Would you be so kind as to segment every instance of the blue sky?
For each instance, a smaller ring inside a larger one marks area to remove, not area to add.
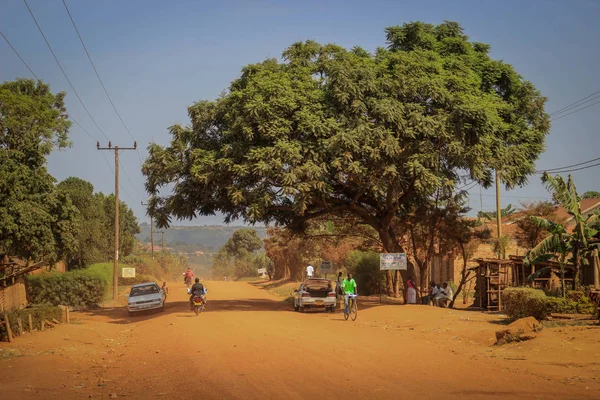
[[[279,57],[285,47],[296,41],[310,39],[349,47],[359,45],[370,50],[385,45],[384,28],[416,20],[437,23],[447,20],[460,22],[472,40],[491,44],[493,57],[510,63],[548,98],[547,111],[555,111],[600,89],[600,48],[597,43],[600,36],[600,2],[590,0],[466,1],[229,1],[69,0],[67,3],[108,90],[139,146],[141,158],[145,158],[147,144],[152,141],[165,144],[170,139],[166,128],[175,123],[187,124],[187,107],[195,101],[214,98],[238,76],[242,66],[271,57]],[[61,0],[29,0],[30,6],[78,92],[97,122],[114,144],[130,146],[132,141],[115,115],[81,47]],[[106,144],[71,91],[35,26],[23,2],[19,0],[0,0],[0,28],[38,76],[51,85],[53,91],[67,90],[67,110],[98,140]],[[539,169],[558,167],[598,157],[600,109],[599,105],[555,121],[547,141],[547,150],[536,163]],[[95,142],[74,125],[70,134],[75,146],[49,156],[49,170],[59,180],[76,175],[93,183],[97,191],[113,192],[114,179],[102,154],[95,149]],[[135,152],[122,152],[121,198],[131,206],[142,221],[148,219],[140,203],[145,197],[139,157]],[[0,40],[0,81],[31,76],[4,41]],[[529,186],[503,193],[502,206],[549,197],[536,176],[531,176]],[[600,190],[599,167],[573,173],[579,191]],[[495,209],[493,191],[482,191],[484,205],[480,204],[479,187],[471,192],[471,208],[489,210]],[[197,224],[221,223],[221,217],[202,217],[192,223]],[[113,153],[104,152],[109,162],[113,163]]]

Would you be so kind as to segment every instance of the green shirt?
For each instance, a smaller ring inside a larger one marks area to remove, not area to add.
[[[357,286],[355,281],[356,280],[352,279],[351,280],[345,279],[342,283],[343,292],[346,294],[354,294]]]

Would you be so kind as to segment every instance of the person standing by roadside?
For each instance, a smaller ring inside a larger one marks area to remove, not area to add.
[[[306,275],[308,279],[312,278],[314,274],[314,267],[312,265],[308,265],[306,268]]]
[[[417,304],[417,299],[418,295],[417,291],[417,287],[416,283],[411,279],[413,278],[409,276],[408,280],[407,281],[407,304]]]
[[[343,275],[341,271],[338,274],[336,281],[336,295],[338,303],[341,308],[341,304],[343,300],[343,294],[344,296],[342,284],[344,279],[343,280]]]

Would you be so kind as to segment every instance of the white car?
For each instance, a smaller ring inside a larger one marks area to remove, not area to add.
[[[294,290],[295,294],[294,299],[294,307],[295,311],[303,311],[308,308],[322,308],[327,311],[334,312],[336,307],[337,300],[335,291],[331,281],[327,279],[315,278],[310,278],[303,282],[298,289]]]
[[[155,283],[151,282],[149,283],[145,283],[132,286],[128,299],[128,306],[127,306],[130,316],[135,312],[157,309],[164,310],[164,295],[162,289]]]

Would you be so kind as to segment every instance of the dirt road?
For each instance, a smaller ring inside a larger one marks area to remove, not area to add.
[[[421,306],[376,306],[359,302],[359,314],[356,322],[344,321],[340,313],[296,313],[278,298],[248,283],[207,282],[209,303],[206,312],[197,317],[187,309],[185,287],[172,283],[165,312],[128,317],[124,308],[72,314],[73,324],[19,338],[11,344],[1,342],[0,350],[22,356],[0,360],[0,399],[97,399],[113,397],[135,399],[382,399],[526,398],[555,399],[600,398],[600,332],[598,328],[577,327],[546,330],[534,341],[498,347],[492,345],[495,330],[500,328],[498,318],[474,312],[439,309]]]

